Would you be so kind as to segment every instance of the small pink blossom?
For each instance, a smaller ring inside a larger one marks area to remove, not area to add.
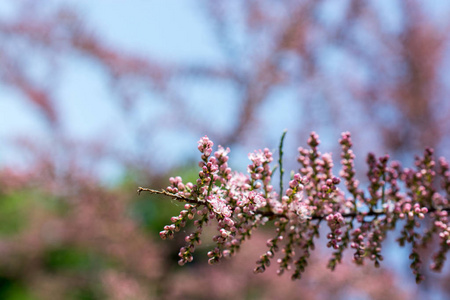
[[[207,157],[209,157],[210,156],[212,152],[212,148],[214,144],[206,135],[205,136],[201,138],[198,142],[198,150],[202,153]]]
[[[207,200],[211,205],[213,209],[216,214],[219,214],[225,217],[230,217],[232,212],[231,211],[227,204],[227,202],[223,199],[216,195],[210,195],[212,196],[208,196]]]
[[[313,211],[313,208],[310,206],[301,201],[301,199],[294,199],[289,206],[289,210],[293,212],[302,220],[310,219]]]

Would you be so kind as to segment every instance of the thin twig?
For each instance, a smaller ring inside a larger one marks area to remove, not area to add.
[[[165,190],[164,189],[160,191],[147,188],[139,187],[137,191],[137,194],[140,195],[142,191],[148,192],[151,194],[158,194],[170,197],[177,200],[186,202],[192,204],[204,204],[204,202],[203,200],[199,200],[187,198],[179,195],[168,192]]]
[[[280,175],[280,193],[279,198],[280,196],[280,202],[282,197],[284,189],[283,188],[283,177],[284,171],[282,163],[283,163],[282,159],[283,153],[283,145],[284,141],[287,131],[287,129],[285,129],[282,134],[279,146],[279,157]]]

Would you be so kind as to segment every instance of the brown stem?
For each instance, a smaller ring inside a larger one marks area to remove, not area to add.
[[[193,204],[202,204],[206,203],[202,200],[191,199],[175,194],[165,191],[164,189],[160,191],[147,188],[139,187],[137,191],[138,195],[140,195],[142,191],[148,192],[151,194],[158,194],[170,197],[176,200],[182,201]]]
[[[205,201],[201,200],[191,199],[162,190],[161,191],[152,189],[139,187],[137,191],[138,195],[140,195],[142,191],[148,192],[152,194],[158,194],[170,197],[177,200],[182,201],[193,204],[205,204]],[[256,211],[261,215],[273,219],[279,217],[288,217],[284,214],[277,214],[271,211]],[[380,216],[385,215],[385,211],[374,211],[372,210],[362,215],[367,216],[373,216],[377,217]],[[341,214],[345,218],[355,218],[358,214],[356,211],[351,213],[347,213]],[[321,220],[325,218],[325,215],[312,215],[311,218],[313,220]],[[437,209],[433,207],[428,208],[428,213],[431,213],[437,211]],[[444,211],[450,212],[450,207],[441,209]]]

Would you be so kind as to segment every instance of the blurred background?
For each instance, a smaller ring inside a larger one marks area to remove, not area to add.
[[[0,4],[0,299],[234,299],[294,299],[300,294],[309,299],[445,299],[450,298],[449,267],[439,274],[428,272],[428,259],[424,264],[425,282],[417,287],[409,268],[409,249],[399,249],[392,232],[382,251],[386,261],[380,269],[352,266],[350,252],[346,253],[345,262],[334,272],[325,269],[330,253],[320,241],[302,281],[291,282],[288,276],[276,277],[276,265],[261,275],[253,275],[254,262],[266,251],[265,241],[274,231],[259,230],[236,258],[213,267],[207,265],[206,253],[212,245],[206,238],[193,263],[182,268],[177,265],[177,253],[184,239],[183,231],[175,240],[161,242],[158,233],[182,208],[182,204],[154,196],[135,196],[137,187],[165,188],[169,176],[180,175],[186,180],[196,180],[199,155],[196,143],[201,136],[208,135],[216,144],[231,147],[230,164],[235,170],[246,171],[248,152],[265,147],[276,151],[282,130],[289,129],[285,144],[285,169],[296,169],[297,148],[305,145],[310,131],[320,134],[322,152],[333,152],[335,160],[339,158],[338,140],[342,131],[352,131],[359,179],[364,182],[366,153],[372,151],[379,155],[387,153],[407,166],[427,147],[435,147],[437,156],[450,156],[450,1],[359,0],[277,1],[136,0],[120,1],[56,0],[42,1],[2,0]],[[433,249],[423,249],[423,257],[430,257]]]

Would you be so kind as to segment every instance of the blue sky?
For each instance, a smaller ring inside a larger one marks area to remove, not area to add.
[[[93,29],[95,34],[126,51],[166,62],[185,63],[198,61],[211,62],[221,60],[215,48],[201,11],[193,1],[60,1],[52,1],[56,4],[61,3],[75,7],[86,21],[86,26]],[[58,72],[59,87],[56,91],[57,107],[63,116],[64,131],[69,136],[79,139],[91,139],[99,135],[110,134],[113,139],[121,140],[122,146],[133,141],[127,141],[128,120],[123,120],[116,104],[112,103],[116,96],[110,91],[105,76],[98,68],[79,58],[70,57],[64,60],[63,72]],[[3,116],[0,121],[0,139],[5,140],[21,136],[33,139],[45,139],[48,129],[38,113],[18,94],[4,86],[0,91],[0,110]],[[0,164],[9,164],[12,160],[16,163],[21,161],[22,157],[3,143],[0,147]],[[164,112],[165,104],[158,99],[150,99],[153,113]],[[15,12],[15,6],[4,2],[0,7],[3,16],[12,16]],[[114,133],[110,130],[111,122],[115,125]],[[150,98],[158,97],[150,94]],[[175,157],[180,153],[173,153]]]
[[[166,63],[190,63],[217,64],[223,60],[209,22],[199,1],[189,0],[182,1],[166,0],[139,1],[135,0],[126,1],[52,0],[45,4],[74,6],[94,33],[122,49]],[[88,60],[69,55],[63,62],[63,70],[54,76],[59,85],[56,91],[57,107],[63,116],[63,130],[66,135],[81,140],[105,137],[121,150],[126,151],[136,146],[136,142],[128,133],[135,130],[136,120],[143,122],[150,115],[165,117],[172,108],[158,94],[148,93],[138,99],[140,111],[134,112],[132,119],[124,118],[117,104],[117,96],[111,91],[104,73]],[[232,88],[212,82],[198,82],[189,78],[181,83],[189,99],[187,114],[195,113],[204,125],[205,131],[179,135],[179,128],[172,128],[165,123],[160,127],[149,130],[151,142],[165,146],[153,149],[163,168],[180,164],[186,156],[193,158],[197,157],[195,146],[199,137],[209,133],[208,129],[217,126],[225,130],[231,127],[237,114],[236,96]],[[299,111],[298,100],[288,89],[277,91],[258,111],[258,118],[272,122],[263,122],[257,135],[251,137],[253,145],[275,149],[282,131],[287,128],[289,132],[286,139],[286,156],[294,159],[297,147],[306,143],[294,139],[297,135],[293,131],[304,113],[315,114],[320,118],[320,113]],[[4,141],[19,136],[46,141],[48,129],[39,115],[21,96],[4,86],[0,86],[0,110],[3,116],[0,120],[0,139]],[[327,120],[319,132],[325,151],[334,148],[339,137],[337,133],[349,128],[335,128]],[[326,54],[326,71],[338,76],[343,57],[331,48]],[[22,157],[5,142],[0,147],[0,164],[22,161]],[[247,153],[253,151],[253,147],[242,146],[232,149],[231,158],[238,165],[245,165]],[[0,15],[7,17],[14,14],[14,1],[0,2]],[[386,10],[386,21],[394,31],[398,21],[395,17],[395,9],[386,9],[389,5],[379,5]],[[377,133],[368,130],[367,134],[360,136],[361,144],[369,145],[379,151],[371,140],[377,139]],[[323,13],[332,23],[338,12],[332,4]],[[432,9],[438,20],[446,9]],[[348,109],[348,116],[353,117],[358,109],[353,106]],[[336,95],[336,99],[345,98],[345,95]],[[319,129],[306,127],[308,131]],[[385,4],[390,1],[379,1]],[[324,110],[332,109],[324,106]]]
[[[195,63],[208,64],[217,64],[223,60],[204,10],[198,1],[86,1],[50,1],[56,6],[62,3],[76,8],[94,34],[125,51],[166,63],[183,64]],[[62,116],[63,131],[66,136],[80,140],[92,140],[101,137],[106,138],[114,144],[116,148],[125,152],[134,147],[136,143],[128,133],[134,128],[136,118],[163,115],[172,109],[159,95],[150,93],[140,97],[140,112],[133,113],[133,120],[124,119],[117,102],[117,96],[111,91],[104,73],[88,61],[79,57],[70,56],[63,58],[61,71],[54,75],[58,87],[55,91],[56,107]],[[207,127],[231,128],[237,114],[236,96],[231,88],[211,81],[206,89],[204,84],[188,78],[183,82],[184,91],[189,97],[188,109],[198,114],[198,118],[204,120],[206,132],[199,132],[198,136],[190,134],[180,134],[175,130],[162,126],[151,131],[152,143],[166,145],[152,150],[159,157],[162,169],[180,164],[186,156],[197,159],[196,142],[200,137],[208,133]],[[0,121],[0,139],[7,141],[20,136],[41,142],[51,143],[48,136],[48,126],[30,105],[18,94],[4,87],[0,92],[0,108],[4,116]],[[296,115],[288,113],[295,104],[295,99],[280,95],[276,100],[269,101],[262,107],[258,115],[265,118],[270,116],[274,120],[264,130],[270,137],[272,144],[259,146],[276,149],[281,132],[296,121]],[[26,162],[16,148],[11,148],[9,143],[5,143],[0,146],[0,164],[19,165]],[[247,161],[247,154],[255,149],[243,146],[232,150],[233,160],[245,165]],[[112,162],[103,165],[103,174],[114,174],[119,177],[120,171],[115,169]],[[5,3],[0,8],[5,16],[12,16],[15,12],[13,4],[10,9]],[[287,143],[293,154],[298,145],[290,144],[288,135]],[[37,77],[42,73],[39,65],[35,65]],[[267,140],[267,137],[260,137],[256,140]]]

